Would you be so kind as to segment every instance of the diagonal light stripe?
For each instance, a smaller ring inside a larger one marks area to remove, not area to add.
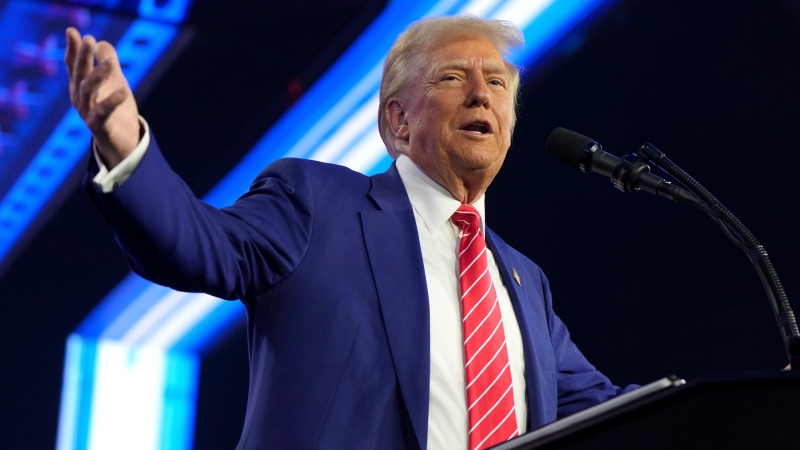
[[[376,91],[350,118],[321,145],[317,151],[310,154],[309,159],[320,161],[333,161],[348,150],[354,140],[365,132],[375,129],[376,113],[378,106],[378,94]]]
[[[221,300],[206,294],[190,294],[183,298],[183,307],[170,316],[170,320],[159,328],[154,330],[152,334],[142,341],[142,345],[150,346],[169,349],[210,312],[214,310]]]
[[[182,309],[182,301],[191,294],[177,291],[169,291],[164,297],[149,310],[130,328],[128,332],[118,339],[118,341],[127,345],[139,344],[148,334],[153,333],[157,326],[175,311]]]
[[[307,157],[316,147],[320,142],[324,142],[324,136],[343,121],[347,120],[354,107],[369,95],[374,94],[379,83],[382,71],[383,59],[380,63],[375,65],[335,106],[324,114],[302,137],[296,144],[289,149],[286,156],[291,157]],[[376,106],[373,111],[378,111]]]
[[[134,324],[141,320],[144,315],[152,314],[156,310],[163,307],[158,304],[166,300],[171,292],[171,290],[163,286],[155,284],[148,284],[145,290],[140,294],[135,296],[130,303],[121,310],[119,314],[100,334],[100,338],[113,339],[121,339],[126,334],[130,334]]]
[[[472,14],[481,17],[488,17],[490,12],[496,8],[502,2],[498,0],[480,0],[478,1],[470,2],[461,12],[468,14]]]
[[[530,23],[545,9],[555,2],[552,0],[532,0],[523,2],[508,2],[498,9],[491,17],[496,19],[507,20],[517,23]]]
[[[389,158],[383,145],[383,142],[379,136],[377,126],[372,131],[358,141],[356,145],[340,159],[334,162],[356,171],[364,173],[370,173],[383,161]]]

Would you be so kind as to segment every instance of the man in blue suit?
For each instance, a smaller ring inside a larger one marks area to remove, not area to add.
[[[491,436],[477,444],[467,441],[473,427],[467,402],[458,261],[459,230],[449,217],[464,204],[484,218],[484,193],[501,166],[511,142],[519,77],[517,69],[503,59],[511,47],[522,44],[522,33],[509,23],[462,16],[422,20],[412,25],[396,41],[386,61],[380,96],[379,121],[382,138],[395,162],[387,172],[370,178],[338,166],[296,159],[281,160],[267,167],[234,205],[218,210],[202,203],[170,169],[139,113],[112,46],[69,28],[66,58],[73,102],[95,137],[94,154],[86,181],[87,191],[115,232],[133,270],[152,281],[181,290],[206,292],[225,299],[241,299],[247,311],[250,364],[249,400],[240,449],[283,448],[484,448],[510,436]],[[553,309],[547,280],[538,266],[506,244],[481,222],[480,231],[486,237],[487,277],[491,277],[504,332],[503,355],[507,355],[509,414],[516,435],[622,393],[584,359]]]

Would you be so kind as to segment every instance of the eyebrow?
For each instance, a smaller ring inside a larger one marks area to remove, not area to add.
[[[455,59],[434,67],[429,71],[429,75],[432,76],[444,71],[453,70],[458,70],[467,71],[472,64],[468,61],[464,59]],[[499,74],[510,75],[510,72],[504,64],[499,64],[494,61],[488,61],[483,66],[485,73],[492,74]]]

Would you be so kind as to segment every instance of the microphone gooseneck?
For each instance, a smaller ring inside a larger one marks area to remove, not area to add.
[[[786,294],[766,251],[739,219],[735,216],[704,187],[651,144],[644,144],[639,151],[639,155],[626,155],[620,158],[602,150],[602,146],[591,138],[563,128],[556,128],[549,136],[546,147],[548,155],[572,167],[585,172],[595,172],[610,178],[616,187],[625,192],[634,192],[642,190],[682,203],[698,206],[716,221],[728,238],[748,255],[762,282],[779,326],[792,370],[800,370],[800,332]],[[650,163],[660,168],[669,174],[686,188],[676,186],[660,177],[650,173]]]

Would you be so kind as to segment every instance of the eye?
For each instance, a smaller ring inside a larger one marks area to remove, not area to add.
[[[502,81],[504,80],[496,79],[492,79],[487,82],[491,85],[495,86],[504,87],[505,85],[506,84]]]
[[[459,79],[460,78],[456,75],[454,74],[449,74],[442,77],[442,81],[458,81]]]

